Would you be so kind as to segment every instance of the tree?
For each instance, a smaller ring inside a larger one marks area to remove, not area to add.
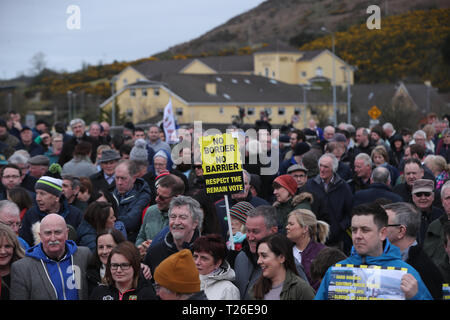
[[[37,53],[33,55],[33,56],[30,60],[32,67],[31,71],[33,75],[37,75],[41,73],[45,68],[46,67],[45,54],[42,52],[37,52]]]

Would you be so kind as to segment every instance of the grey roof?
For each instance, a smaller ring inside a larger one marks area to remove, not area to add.
[[[313,59],[325,50],[314,50],[310,51],[301,51],[302,55],[303,53],[302,57],[297,60],[298,61],[308,61]]]
[[[351,87],[352,103],[353,104],[361,108],[369,108],[375,105],[379,107],[389,106],[391,103],[399,87],[400,83],[389,83],[387,84],[356,84]],[[427,100],[427,86],[423,84],[414,84],[402,83],[405,87],[409,95],[420,110],[426,110]],[[445,102],[436,91],[435,87],[429,90],[430,96],[430,105],[434,107],[445,107]]]
[[[147,61],[133,67],[149,79],[157,79],[161,74],[174,73],[179,73],[184,68],[197,59],[219,73],[236,72],[253,72],[253,55],[234,55],[232,56],[214,56],[210,57],[194,58],[182,60]]]
[[[227,74],[214,74],[210,75],[188,74],[163,74],[159,77],[160,85],[164,86],[188,103],[195,104],[234,104],[238,103],[255,104],[303,104],[304,99],[302,86],[297,85],[293,85],[269,79],[265,77],[253,75]],[[332,91],[331,90],[310,90],[306,91],[306,100],[308,104],[315,103],[332,103]],[[216,95],[212,95],[206,92],[205,88],[207,83],[216,83]],[[141,81],[127,86],[128,87],[135,87],[148,85],[153,87],[157,82],[145,82]],[[346,101],[346,95],[342,90],[338,90],[338,99],[341,103]]]

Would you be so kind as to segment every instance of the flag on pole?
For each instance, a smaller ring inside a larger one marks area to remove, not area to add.
[[[172,102],[170,97],[168,103],[164,109],[163,125],[167,143],[172,144],[178,142],[178,140],[176,134],[175,118],[174,117],[172,107]]]

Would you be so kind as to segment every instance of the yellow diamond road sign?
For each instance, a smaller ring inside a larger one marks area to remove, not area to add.
[[[372,106],[370,110],[368,112],[369,116],[373,119],[375,120],[376,119],[382,114],[381,110],[376,106],[374,106],[376,105]]]

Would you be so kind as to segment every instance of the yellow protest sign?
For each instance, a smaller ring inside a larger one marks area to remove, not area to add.
[[[242,173],[242,166],[239,148],[238,139],[229,134],[222,134],[220,135],[200,137],[199,142],[201,150],[203,172],[206,184],[206,190],[207,194],[227,194],[240,192],[244,190],[244,183]]]

